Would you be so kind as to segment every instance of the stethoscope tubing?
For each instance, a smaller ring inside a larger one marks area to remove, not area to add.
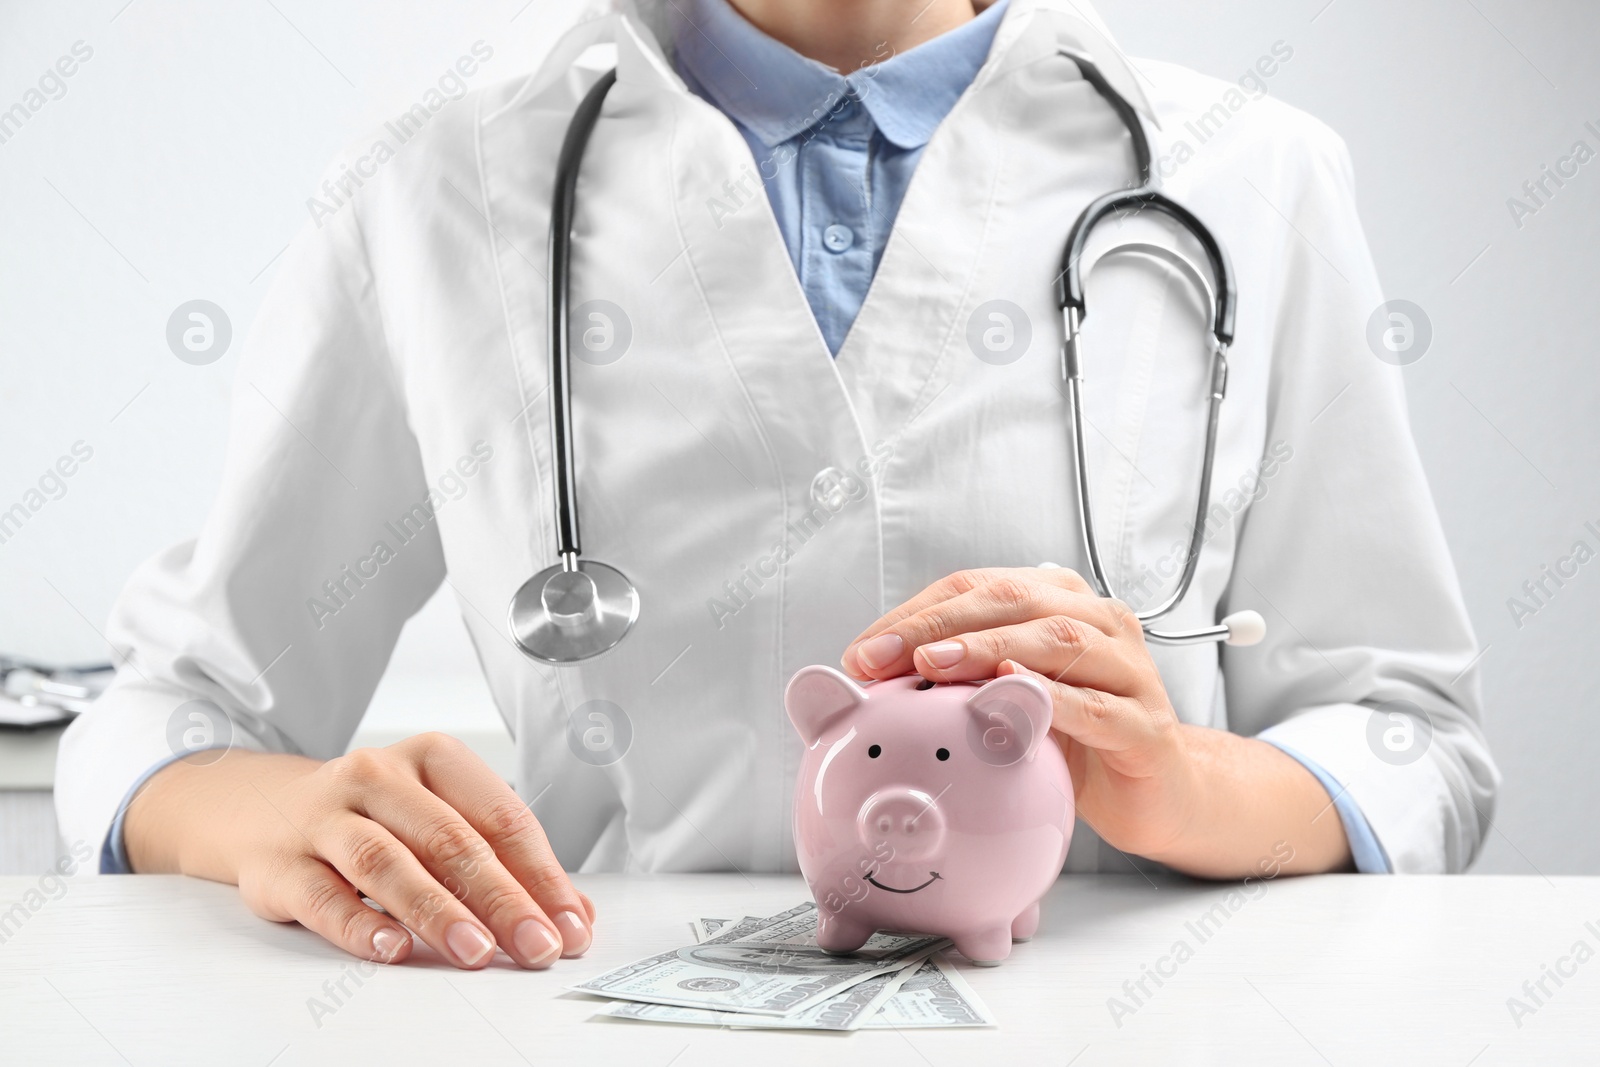
[[[1150,209],[1169,216],[1199,244],[1206,256],[1215,285],[1207,284],[1203,274],[1185,257],[1169,248],[1141,242],[1126,242],[1107,251],[1100,259],[1118,252],[1132,252],[1161,260],[1187,274],[1206,297],[1210,354],[1208,410],[1199,487],[1183,569],[1172,592],[1156,606],[1136,613],[1147,639],[1158,644],[1187,645],[1223,640],[1252,644],[1264,625],[1254,612],[1237,613],[1212,626],[1180,631],[1157,630],[1149,624],[1175,610],[1190,590],[1204,543],[1222,402],[1226,395],[1228,350],[1234,335],[1236,292],[1231,260],[1211,230],[1192,211],[1156,188],[1149,139],[1135,109],[1108,81],[1088,57],[1065,48],[1059,52],[1077,65],[1082,75],[1122,120],[1133,147],[1139,186],[1104,194],[1090,203],[1075,221],[1064,246],[1055,288],[1064,328],[1061,368],[1069,399],[1077,518],[1090,582],[1100,596],[1117,596],[1100,553],[1093,519],[1084,425],[1081,324],[1087,315],[1084,256],[1095,228],[1111,216]]]
[[[558,554],[565,570],[575,570],[581,548],[570,378],[571,367],[570,312],[570,270],[577,183],[585,149],[601,112],[604,100],[617,80],[615,68],[602,75],[580,103],[568,127],[558,157],[556,185],[552,201],[547,256],[549,389],[554,477],[555,519]]]
[[[559,153],[551,210],[547,257],[548,383],[558,564],[542,571],[517,591],[508,616],[517,645],[534,658],[553,663],[577,662],[611,647],[629,631],[638,613],[638,592],[616,568],[582,560],[571,388],[570,282],[577,183],[585,150],[618,73],[613,68],[602,75],[584,96],[569,123]],[[1168,215],[1195,238],[1206,254],[1216,286],[1212,289],[1192,263],[1172,251],[1145,244],[1143,251],[1184,268],[1206,293],[1212,345],[1211,387],[1200,489],[1185,567],[1172,594],[1155,608],[1138,614],[1147,638],[1161,644],[1190,644],[1232,639],[1229,622],[1249,614],[1248,630],[1259,631],[1260,616],[1242,612],[1213,626],[1183,631],[1157,631],[1147,624],[1173,610],[1189,591],[1203,543],[1220,412],[1227,376],[1226,351],[1233,338],[1235,298],[1233,275],[1226,251],[1196,215],[1155,188],[1150,144],[1136,110],[1107,80],[1088,56],[1062,49],[1129,130],[1139,186],[1106,194],[1092,201],[1075,222],[1063,251],[1055,289],[1066,332],[1062,350],[1062,369],[1070,400],[1077,512],[1092,583],[1102,596],[1115,596],[1094,533],[1083,426],[1081,341],[1078,332],[1087,313],[1082,258],[1095,225],[1114,214],[1149,208]],[[607,610],[595,615],[617,632],[574,644],[573,622],[552,626],[547,605],[542,621],[532,609],[531,599],[544,597],[552,577],[565,574],[582,585],[585,575],[620,585],[601,596]],[[1127,250],[1142,250],[1137,243],[1126,243]]]

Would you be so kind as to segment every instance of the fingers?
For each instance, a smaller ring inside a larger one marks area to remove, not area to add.
[[[577,892],[554,854],[537,819],[516,793],[468,748],[454,739],[429,745],[421,755],[421,782],[464,818],[490,846],[498,862],[523,889],[535,913],[557,932],[564,957],[581,956],[592,943],[593,905]],[[531,938],[537,934],[530,927],[524,933]]]
[[[933,605],[970,591],[983,582],[986,576],[999,572],[982,570],[967,570],[956,572],[927,587],[923,591],[880,618],[860,633],[847,647],[841,661],[845,670],[859,679],[868,677],[868,666],[858,659],[860,647],[874,636],[880,635],[902,621]],[[879,641],[867,651],[872,664],[877,664],[896,651],[892,643]]]
[[[959,573],[885,618],[900,616],[847,649],[842,661],[845,669],[859,678],[889,678],[928,666],[942,670],[957,665],[964,649],[946,643],[965,634],[1054,617],[1073,620],[1112,636],[1127,636],[1138,629],[1137,621],[1123,604],[1070,586],[1085,586],[1081,578],[1069,570],[1018,570]],[[924,645],[935,645],[927,657],[915,654]],[[1028,662],[1044,670],[1049,665],[1029,658]],[[988,677],[993,675],[964,674],[960,677]],[[965,585],[965,590],[942,595]]]
[[[1028,665],[1031,671],[1049,680],[1075,686],[1085,686],[1118,695],[1133,696],[1144,688],[1151,665],[1141,646],[1114,639],[1096,627],[1071,616],[1055,614],[1020,623],[973,631],[918,646],[913,653],[913,669],[923,677],[938,682],[973,681],[998,677],[1000,665],[1009,659]]]
[[[534,970],[548,967],[562,954],[563,942],[557,927],[512,874],[482,834],[464,816],[417,781],[397,775],[369,793],[364,802],[365,814],[391,831],[400,842],[416,856],[432,878],[486,926],[495,941],[517,964]]]
[[[1124,753],[1153,750],[1153,741],[1164,734],[1170,734],[1178,723],[1171,709],[1153,709],[1135,697],[1118,695],[1094,688],[1059,682],[1031,670],[1012,660],[1006,660],[997,669],[997,675],[1027,674],[1044,683],[1051,694],[1053,705],[1052,728],[1089,748],[1104,752]]]
[[[260,915],[278,921],[296,921],[356,957],[383,963],[398,963],[411,956],[412,937],[402,925],[367,905],[349,882],[326,864],[311,857],[305,857],[275,882],[266,900],[255,886],[240,885],[248,904]]]
[[[496,940],[477,917],[424,868],[414,853],[381,824],[348,811],[316,826],[312,842],[318,853],[352,885],[397,918],[454,965],[464,969],[478,969],[488,964],[494,955]]]
[[[1003,579],[1030,580],[1074,592],[1092,593],[1091,586],[1076,572],[1066,568],[1028,568],[1015,567],[970,569],[956,572],[933,584],[885,616],[857,637],[857,641],[918,613],[935,604],[972,591],[984,585]]]
[[[259,915],[279,921],[296,920],[357,956],[389,962],[409,957],[415,935],[458,968],[486,967],[500,946],[520,966],[543,969],[563,955],[579,955],[590,945],[596,909],[592,901],[571,886],[537,821],[509,787],[458,740],[431,733],[382,749],[359,749],[284,784],[276,801],[261,792],[274,815],[275,840],[242,862],[236,877],[246,900]],[[360,900],[364,895],[383,909],[381,913]]]

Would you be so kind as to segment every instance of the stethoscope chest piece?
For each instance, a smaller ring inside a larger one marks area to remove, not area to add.
[[[575,561],[575,570],[558,563],[538,572],[518,589],[509,608],[509,628],[518,646],[531,658],[553,665],[569,664],[591,658],[617,645],[629,632],[638,618],[640,602],[636,588],[620,571],[604,563],[581,559]]]

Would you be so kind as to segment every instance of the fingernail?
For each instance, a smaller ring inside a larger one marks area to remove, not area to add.
[[[964,658],[966,651],[964,644],[957,640],[947,640],[921,646],[920,650],[924,659],[932,666],[939,669],[947,669],[954,666]]]
[[[561,930],[564,943],[563,955],[568,958],[582,955],[590,945],[592,938],[589,928],[580,916],[570,911],[561,911],[554,916],[557,927]]]
[[[494,948],[494,944],[477,926],[465,921],[458,921],[449,927],[446,934],[446,943],[459,962],[470,967],[482,961]]]
[[[406,938],[397,931],[389,927],[382,927],[373,934],[372,942],[374,954],[380,962],[389,963],[393,961],[406,944]]]
[[[857,648],[857,657],[869,667],[875,669],[883,669],[897,660],[903,653],[905,641],[897,634],[892,632],[878,635],[860,644]]]
[[[550,965],[561,951],[562,944],[543,922],[530,918],[522,921],[514,930],[514,944],[525,966],[541,969]]]

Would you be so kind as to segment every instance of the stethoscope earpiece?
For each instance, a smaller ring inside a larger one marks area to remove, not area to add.
[[[1246,609],[1226,615],[1221,621],[1221,625],[1229,631],[1229,635],[1225,640],[1230,646],[1245,647],[1257,644],[1263,640],[1266,634],[1266,624],[1262,614],[1251,609]]]

